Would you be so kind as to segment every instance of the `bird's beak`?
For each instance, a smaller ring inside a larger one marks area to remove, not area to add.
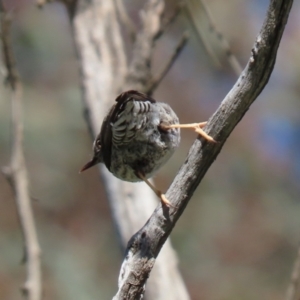
[[[97,157],[95,155],[89,162],[85,164],[79,172],[80,173],[92,167],[98,163]]]

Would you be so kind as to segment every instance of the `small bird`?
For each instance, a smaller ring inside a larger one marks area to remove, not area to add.
[[[161,200],[163,204],[169,207],[172,205],[162,192],[155,187],[148,179],[154,175],[169,159],[179,145],[180,141],[180,128],[191,128],[210,142],[216,142],[213,138],[207,134],[202,129],[207,122],[188,124],[179,124],[179,120],[176,114],[168,104],[156,101],[150,96],[134,90],[130,90],[120,94],[116,99],[116,103],[112,107],[104,120],[100,131],[93,144],[93,158],[79,171],[82,172],[99,163],[104,163],[109,171],[118,178],[125,181],[133,182],[144,181],[156,194]]]

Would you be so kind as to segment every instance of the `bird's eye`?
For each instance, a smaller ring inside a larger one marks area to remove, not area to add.
[[[101,148],[101,143],[100,139],[96,139],[94,143],[94,150],[97,152],[99,152]]]

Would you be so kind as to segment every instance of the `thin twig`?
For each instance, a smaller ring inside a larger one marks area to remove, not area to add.
[[[161,37],[168,28],[175,22],[182,11],[186,4],[185,3],[180,1],[176,6],[171,16],[163,18],[161,22],[161,27],[155,38],[157,39]]]
[[[132,42],[135,40],[136,34],[136,29],[135,25],[132,21],[130,17],[129,17],[123,2],[123,0],[114,0],[117,10],[119,16],[121,21],[124,25],[126,28],[128,34]]]
[[[214,21],[211,13],[208,7],[203,0],[196,1],[192,0],[185,0],[187,5],[185,10],[191,23],[195,29],[197,34],[201,40],[206,50],[216,67],[220,68],[222,65],[222,57],[227,59],[232,69],[238,77],[242,73],[242,68],[239,62],[236,57],[231,50],[228,42],[222,33],[218,29]]]
[[[12,136],[12,154],[10,166],[3,168],[3,172],[12,186],[15,196],[17,209],[23,235],[24,239],[25,256],[27,272],[26,280],[22,289],[25,299],[30,300],[40,300],[42,287],[41,284],[41,274],[40,251],[31,203],[28,188],[28,179],[24,156],[22,143],[23,139],[22,108],[22,86],[16,66],[12,48],[10,30],[11,32],[11,19],[9,15],[6,11],[2,1],[0,2],[1,20],[1,34],[3,59],[7,70],[7,82],[11,88],[12,120],[11,119],[13,129]]]
[[[265,21],[252,49],[251,56],[246,67],[231,90],[222,102],[220,106],[207,123],[205,131],[219,142],[214,144],[206,142],[201,138],[196,139],[189,152],[188,156],[165,196],[175,206],[167,208],[160,203],[145,225],[132,237],[128,244],[125,257],[120,271],[119,284],[119,289],[113,300],[124,299],[128,300],[141,299],[144,287],[157,257],[162,247],[188,203],[197,187],[211,165],[215,160],[226,140],[235,127],[261,92],[267,83],[273,70],[279,45],[289,14],[293,0],[271,0]]]
[[[297,256],[293,269],[290,282],[285,299],[286,300],[299,300],[300,298],[300,248],[299,246]]]
[[[156,89],[163,79],[167,74],[184,48],[187,43],[189,36],[188,32],[185,32],[182,36],[169,59],[166,64],[158,75],[152,77],[147,89],[146,88],[146,93],[150,95],[152,94],[155,89]]]

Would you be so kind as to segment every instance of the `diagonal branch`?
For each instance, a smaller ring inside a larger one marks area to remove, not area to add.
[[[3,172],[11,185],[15,195],[18,215],[24,239],[26,266],[27,270],[26,281],[22,289],[24,293],[25,299],[32,300],[41,300],[41,274],[40,251],[34,219],[28,188],[28,179],[23,150],[22,98],[22,87],[18,72],[16,68],[14,55],[12,50],[10,30],[11,32],[11,20],[9,15],[6,11],[2,1],[0,2],[1,22],[1,29],[2,51],[4,63],[7,71],[7,82],[11,88],[12,94],[11,98],[12,112],[11,120],[13,129],[12,136],[12,154],[10,166],[3,168]]]
[[[172,54],[167,62],[164,67],[158,75],[152,77],[145,92],[150,95],[151,95],[155,89],[156,89],[163,79],[165,77],[184,48],[188,41],[189,36],[187,32],[185,32],[182,36]]]
[[[242,73],[242,68],[239,62],[236,57],[231,50],[228,42],[221,32],[220,32],[216,26],[211,13],[208,7],[203,0],[196,1],[194,0],[185,0],[186,6],[185,12],[187,13],[189,19],[194,27],[197,34],[201,40],[206,50],[216,67],[220,68],[222,65],[222,60],[225,58],[228,62],[231,68],[235,73],[238,76]]]
[[[288,17],[293,1],[289,0],[271,0],[264,23],[252,49],[250,58],[246,67],[231,90],[222,102],[220,106],[208,122],[206,132],[216,139],[220,143],[212,144],[205,142],[200,138],[196,139],[189,152],[188,156],[165,196],[177,207],[168,209],[163,208],[160,203],[147,222],[131,239],[128,244],[125,258],[120,271],[119,289],[113,300],[124,299],[140,299],[143,293],[143,288],[151,271],[157,256],[176,223],[205,174],[221,150],[227,138],[266,85],[272,72],[275,63],[277,51]]]
[[[155,38],[157,39],[161,37],[178,18],[186,4],[180,1],[176,4],[176,5],[174,10],[171,15],[171,16],[163,18],[161,22],[161,27],[157,34]]]
[[[129,36],[131,41],[133,41],[135,40],[136,32],[135,24],[133,23],[126,10],[123,0],[114,0],[118,13],[119,16],[121,21],[125,27],[127,32]]]

